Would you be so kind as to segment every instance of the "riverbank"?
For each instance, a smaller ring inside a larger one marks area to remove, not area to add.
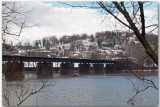
[[[114,74],[107,74],[105,75],[116,76],[134,76],[134,74],[132,73],[116,73]],[[148,76],[158,76],[158,72],[145,72],[141,73],[141,75]],[[137,74],[138,74],[138,73],[137,72]]]
[[[75,73],[78,74],[80,76],[134,76],[134,74],[132,73],[126,73],[122,72],[124,73],[110,73],[106,74],[108,73],[100,74],[92,74],[94,73],[88,74],[81,74]],[[150,72],[152,71],[143,72],[139,71],[139,74],[146,76],[158,76],[158,71]],[[25,71],[25,73],[35,73],[35,71]],[[55,73],[52,75],[56,74],[60,74],[58,73],[59,72]],[[138,73],[137,72],[137,74],[138,74]]]

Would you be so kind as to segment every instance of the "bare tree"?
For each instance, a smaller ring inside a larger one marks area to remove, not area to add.
[[[91,35],[90,40],[91,38],[91,42],[95,42],[95,39],[93,35]]]
[[[69,50],[74,52],[73,53],[74,55],[76,45],[74,41],[70,46]]]
[[[9,106],[14,105],[19,106],[21,105],[28,99],[32,96],[38,93],[39,93],[47,87],[54,85],[48,81],[42,81],[40,85],[40,83],[35,81],[33,82],[29,81],[33,79],[32,77],[26,80],[15,80],[15,82],[8,81],[6,83],[6,79],[3,83],[2,97],[5,105],[6,103]]]
[[[134,70],[132,69],[128,70],[135,76],[138,81],[138,83],[137,85],[137,81],[136,81],[133,79],[129,77],[126,78],[131,82],[131,83],[133,86],[133,90],[135,94],[130,98],[129,99],[127,102],[128,104],[135,105],[135,101],[134,103],[136,96],[137,96],[142,92],[143,92],[150,88],[154,88],[154,89],[158,90],[157,83],[156,85],[155,80],[152,79],[154,78],[149,78],[145,75],[153,75],[153,73],[151,72],[145,72],[143,69],[139,71],[139,69],[136,70],[135,68]],[[132,68],[142,67],[143,62],[142,64],[140,61],[139,65],[135,64],[137,65],[132,65]]]
[[[152,48],[148,42],[145,37],[146,35],[146,28],[150,27],[151,26],[155,26],[156,29],[158,26],[158,24],[151,25],[147,26],[145,24],[144,7],[144,3],[146,2],[129,2],[127,3],[131,3],[131,7],[133,7],[133,15],[131,16],[128,10],[128,7],[126,3],[124,2],[115,2],[109,3],[111,4],[106,3],[99,1],[101,2],[97,2],[100,7],[104,10],[111,15],[121,23],[127,27],[128,28],[132,30],[136,36],[143,46],[147,54],[151,57],[154,62],[158,65],[158,57],[156,53],[154,52]],[[114,14],[114,11],[121,13],[124,17],[126,19],[127,23],[124,22],[124,21]],[[136,19],[134,18],[139,17]],[[140,20],[137,19],[140,18]],[[115,10],[112,9],[117,9]]]
[[[54,45],[58,44],[58,40],[56,36],[53,36],[49,38],[49,40],[52,46],[56,46]]]
[[[31,10],[27,10],[27,12],[24,7],[27,5],[23,2],[14,1],[3,1],[2,4],[2,39],[5,44],[8,35],[15,36],[19,37],[23,31],[24,29],[29,28],[36,25],[32,25],[30,27],[27,23],[27,14],[32,11]],[[2,81],[3,83],[3,87],[2,98],[4,102],[8,105],[14,105],[19,106],[27,100],[27,99],[43,90],[44,88],[49,86],[51,85],[45,82],[42,82],[41,86],[36,87],[38,86],[35,84],[29,84],[32,83],[28,81],[30,81],[30,79],[26,80],[15,80],[16,83],[14,84],[11,83],[13,82],[8,82],[8,81],[3,79]],[[19,42],[19,46],[23,45],[21,44],[23,43]],[[29,43],[25,45],[28,45],[29,47]],[[14,102],[15,100],[16,102],[16,103]]]
[[[99,59],[99,55],[95,52],[93,52],[90,54],[90,58],[93,59]]]
[[[21,3],[23,2],[9,1],[3,1],[2,4],[2,38],[3,42],[6,42],[6,38],[8,38],[5,36],[10,35],[17,36],[19,37],[24,29],[27,28],[31,27],[33,26],[28,26],[27,23],[27,16],[26,16],[28,12],[32,11],[31,10],[27,11],[24,10],[24,8],[26,4]]]
[[[82,40],[87,38],[88,36],[88,35],[84,33],[84,34],[81,35],[81,38]]]
[[[146,29],[150,28],[154,28],[147,33],[150,33],[158,29],[158,22],[150,25],[146,25],[146,21],[147,19],[145,15],[144,14],[145,9],[144,11],[145,6],[144,5],[149,2],[140,2],[142,1],[134,2],[119,2],[113,1],[115,2],[108,2],[98,1],[96,2],[90,2],[82,4],[73,3],[71,4],[64,2],[59,2],[70,6],[74,7],[72,8],[76,7],[91,8],[102,9],[103,13],[109,14],[110,15],[115,18],[118,22],[120,22],[123,27],[126,27],[126,29],[131,30],[133,33],[141,43],[144,48],[146,52],[153,61],[158,65],[158,56],[154,51],[152,47],[150,45],[146,39]],[[121,17],[122,15],[123,17],[123,18]]]
[[[148,41],[146,36],[152,33],[158,29],[158,21],[156,21],[154,22],[144,15],[145,7],[147,7],[151,6],[152,2],[145,2],[141,1],[133,2],[122,2],[124,1],[118,2],[115,1],[111,2],[101,1],[97,1],[95,2],[90,2],[82,4],[75,3],[70,4],[65,2],[60,2],[62,3],[70,6],[74,8],[80,7],[85,8],[94,8],[99,9],[102,13],[103,14],[107,14],[108,19],[112,18],[113,17],[120,25],[121,23],[121,28],[125,28],[127,32],[128,30],[129,32],[129,36],[133,36],[135,35],[137,39],[138,39],[145,51],[147,55],[146,57],[150,57],[153,61],[155,63],[158,65],[158,53],[156,52],[157,50],[158,44],[154,45],[154,46]],[[148,89],[149,88],[156,88],[154,89],[158,90],[158,88],[152,79],[146,78],[145,74],[143,71],[143,70],[136,72],[131,69],[131,71],[138,80],[142,82],[145,86],[140,89],[135,86],[135,83],[132,82],[133,86],[135,90],[135,95],[127,102],[134,105],[135,104],[131,103],[133,100],[139,93],[144,91]],[[142,66],[146,58],[144,58],[140,65]],[[152,22],[149,26],[147,22],[147,21]],[[137,62],[136,66],[138,64]],[[158,4],[157,7],[158,9]]]
[[[46,41],[45,47],[49,52],[50,48],[50,43],[48,39]]]
[[[34,44],[35,48],[39,48],[41,45],[41,40],[37,40],[33,42],[35,43]]]

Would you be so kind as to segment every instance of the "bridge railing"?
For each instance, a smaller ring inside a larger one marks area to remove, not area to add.
[[[76,63],[115,63],[118,61],[114,60],[99,59],[78,59],[64,58],[55,58],[41,57],[36,57],[22,56],[15,56],[3,55],[2,57],[2,61],[16,61],[31,62],[61,62]]]

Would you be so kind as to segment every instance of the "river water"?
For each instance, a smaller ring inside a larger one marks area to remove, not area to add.
[[[89,106],[96,105],[130,105],[126,102],[135,95],[135,90],[133,90],[133,86],[131,82],[131,81],[134,82],[136,87],[143,88],[144,83],[142,83],[134,77],[130,76],[114,76],[110,75],[92,76],[80,76],[75,78],[71,77],[62,77],[58,75],[60,74],[54,74],[54,76],[52,77],[39,78],[33,73],[29,73],[25,74],[25,79],[20,81],[14,80],[3,80],[3,93],[7,94],[10,101],[10,105],[17,105],[19,101],[15,94],[15,93],[19,93],[23,91],[28,92],[26,95],[33,89],[37,89],[41,87],[43,83],[49,85],[40,92],[36,94],[31,96],[20,105],[91,105]],[[139,94],[132,102],[132,104],[139,105],[158,105],[158,91],[152,88],[149,89]],[[158,76],[150,76],[146,78],[152,78],[154,82],[158,85]],[[6,105],[4,98],[3,100],[3,105]],[[19,84],[21,84],[21,87],[19,87]]]

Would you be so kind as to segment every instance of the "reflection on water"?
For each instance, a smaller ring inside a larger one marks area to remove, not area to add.
[[[39,93],[30,97],[24,102],[23,101],[22,105],[128,105],[127,102],[134,94],[133,90],[133,86],[127,78],[133,78],[131,79],[136,82],[138,81],[133,77],[129,76],[126,78],[125,76],[82,76],[74,78],[70,77],[60,77],[59,74],[54,74],[54,76],[49,78],[45,77],[38,77],[37,78],[35,74],[29,73],[31,74],[25,74],[25,79],[23,80],[30,80],[26,82],[28,83],[23,83],[23,86],[26,85],[27,89],[32,89],[32,87],[37,87],[37,90],[42,84],[42,82],[47,81],[47,83],[52,84],[54,85],[46,88]],[[137,105],[158,105],[158,91],[154,89],[148,89],[148,90],[142,93],[138,96],[135,98],[135,102],[133,102]],[[17,84],[16,80],[11,81],[5,80],[3,82],[3,88],[7,86],[7,84],[11,86],[12,83],[12,87]],[[152,78],[158,85],[158,78],[159,77],[155,76],[154,76],[148,78]],[[14,105],[16,105],[16,96],[12,96],[11,102],[14,98]],[[13,93],[13,87],[11,92],[10,90],[10,93],[14,94]],[[15,87],[14,88],[15,89],[20,90],[19,88]],[[3,102],[5,105],[4,101]]]

